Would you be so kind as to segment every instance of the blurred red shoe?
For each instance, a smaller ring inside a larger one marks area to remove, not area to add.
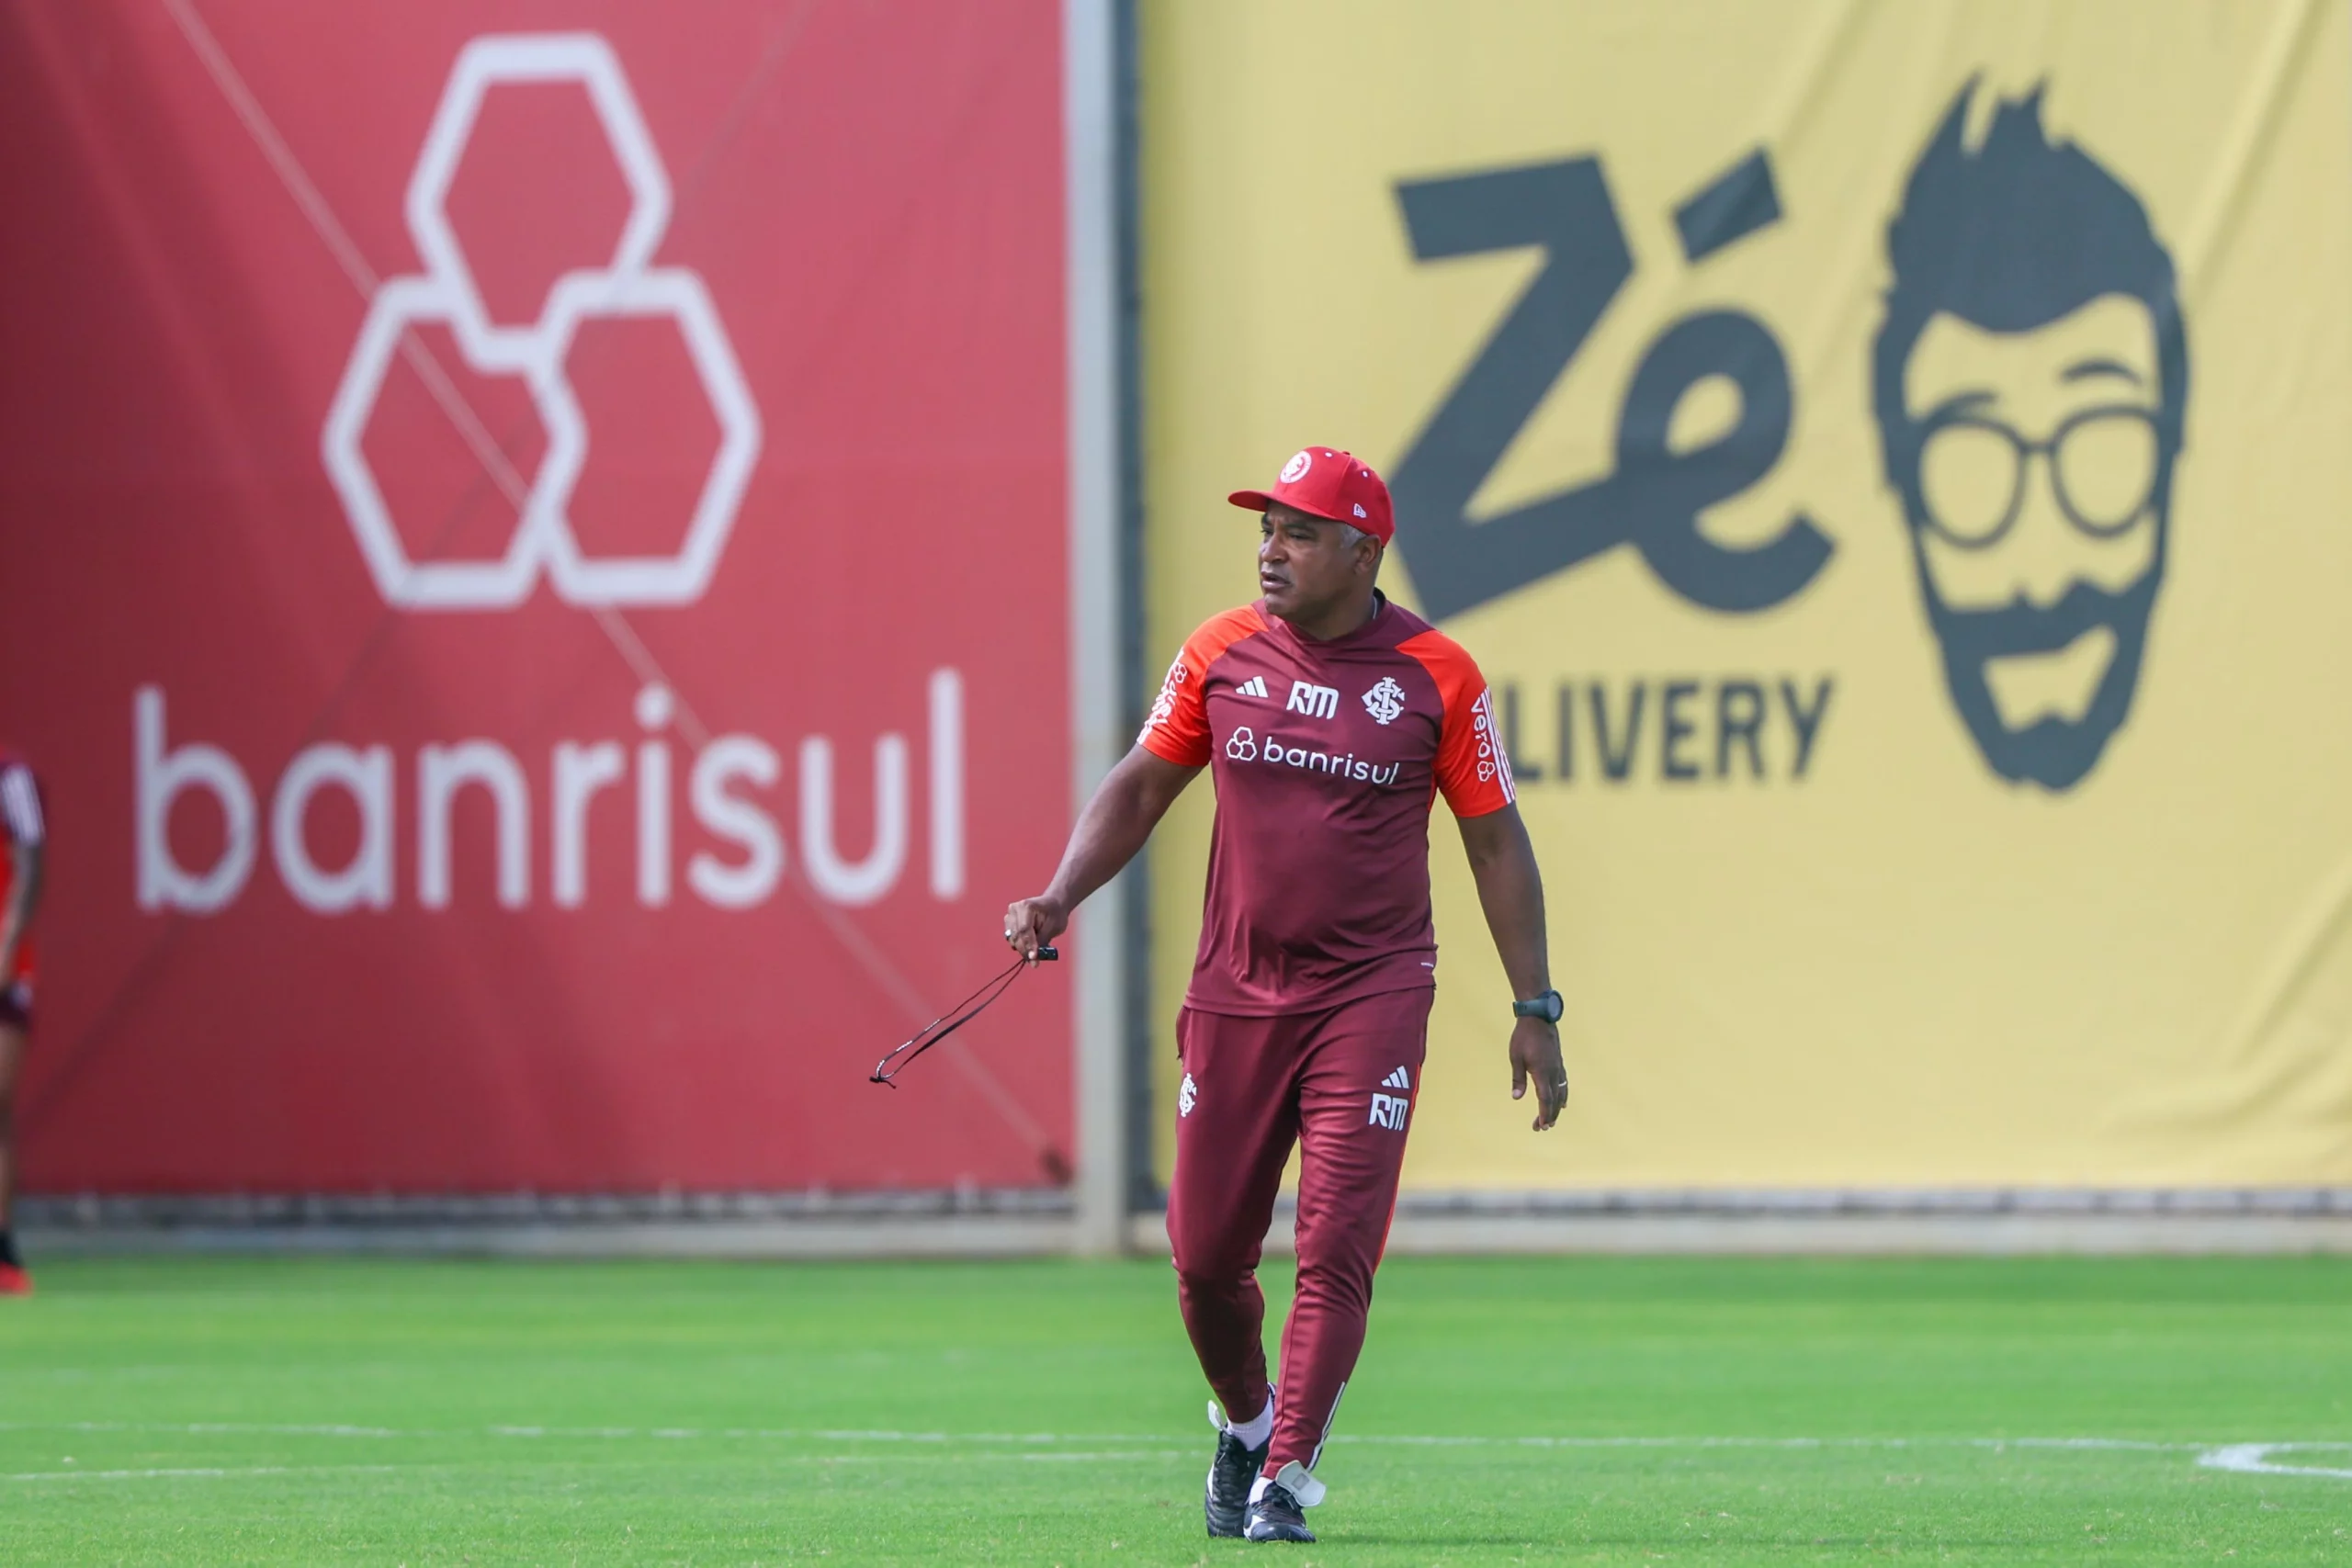
[[[0,1263],[0,1295],[31,1295],[34,1288],[29,1273],[20,1266]]]

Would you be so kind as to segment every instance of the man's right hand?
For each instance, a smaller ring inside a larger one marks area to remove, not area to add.
[[[1068,928],[1069,912],[1065,903],[1046,894],[1017,901],[1009,906],[1005,919],[1005,941],[1025,959],[1035,960],[1040,946],[1050,943]]]

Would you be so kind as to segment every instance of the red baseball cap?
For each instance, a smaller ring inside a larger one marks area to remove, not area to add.
[[[1312,446],[1296,452],[1282,468],[1276,485],[1269,491],[1238,491],[1229,496],[1230,504],[1261,512],[1276,501],[1316,516],[1353,525],[1386,544],[1394,538],[1393,509],[1387,487],[1374,470],[1347,452],[1325,446]]]

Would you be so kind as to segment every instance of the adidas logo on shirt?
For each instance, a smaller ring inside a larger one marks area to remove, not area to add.
[[[1262,674],[1242,682],[1235,688],[1236,694],[1240,696],[1263,699],[1271,697]]]

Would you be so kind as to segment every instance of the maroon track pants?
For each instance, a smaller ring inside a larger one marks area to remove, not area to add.
[[[1185,1077],[1180,1093],[1176,1158],[1168,1217],[1183,1317],[1200,1363],[1229,1421],[1250,1421],[1262,1409],[1268,1380],[1261,1334],[1265,1305],[1255,1275],[1283,1168],[1295,1140],[1303,1149],[1296,1226],[1297,1280],[1282,1348],[1276,1419],[1265,1475],[1294,1459],[1312,1470],[1363,1342],[1374,1278],[1393,1214],[1410,1113],[1421,1073],[1432,990],[1374,994],[1317,1013],[1250,1018],[1183,1010],[1177,1029]]]

